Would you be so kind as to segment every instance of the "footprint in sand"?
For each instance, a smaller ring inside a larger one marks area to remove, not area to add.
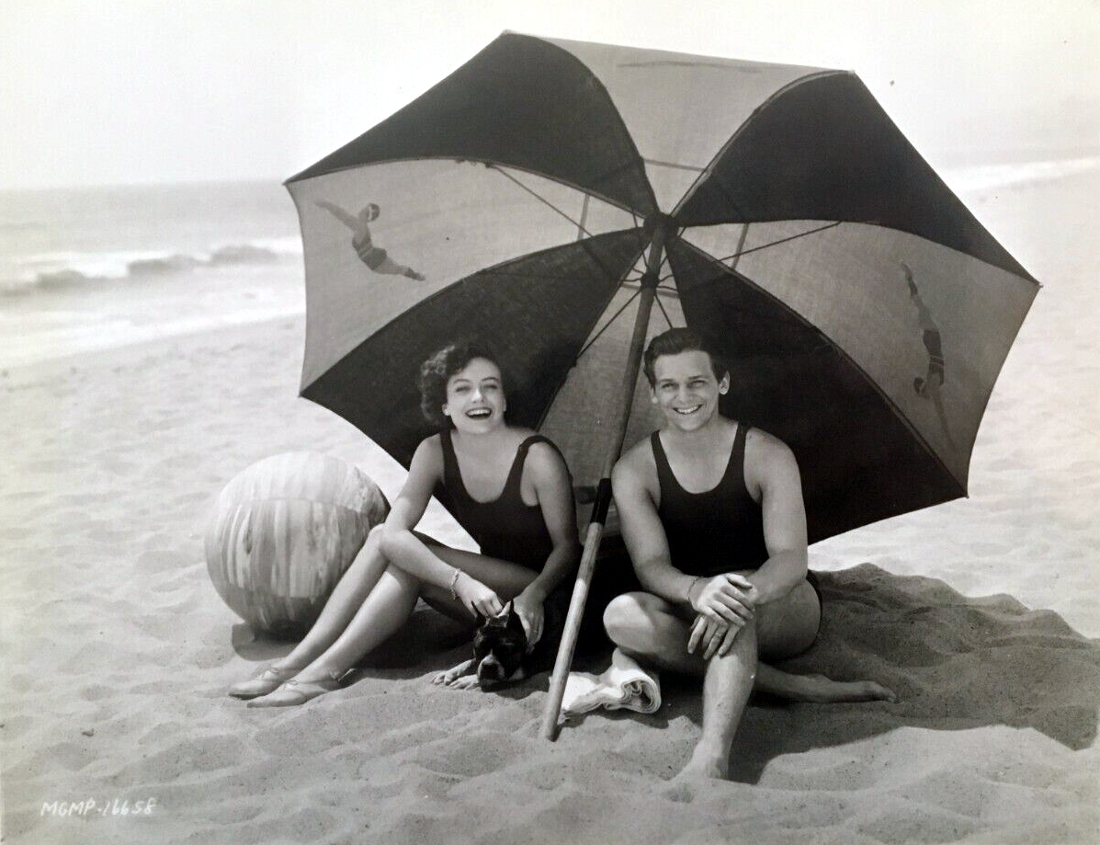
[[[685,781],[674,778],[673,785],[666,789],[663,793],[665,797],[674,802],[688,804],[692,802],[694,798],[694,793],[689,783]]]

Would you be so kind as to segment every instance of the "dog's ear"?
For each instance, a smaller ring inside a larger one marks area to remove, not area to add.
[[[485,625],[489,627],[498,628],[507,628],[512,615],[512,603],[510,600],[504,607],[500,613],[485,620]]]

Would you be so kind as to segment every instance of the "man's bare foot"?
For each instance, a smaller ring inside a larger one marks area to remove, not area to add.
[[[796,683],[790,691],[790,698],[794,700],[819,703],[856,702],[877,701],[897,701],[897,696],[892,690],[876,682],[867,680],[859,681],[836,681],[820,674],[794,676]]]
[[[697,778],[720,779],[728,779],[728,753],[710,747],[701,741],[694,750],[691,758],[686,766],[677,774],[677,779],[693,779]]]

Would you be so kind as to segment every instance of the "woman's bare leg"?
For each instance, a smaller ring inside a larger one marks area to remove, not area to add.
[[[338,679],[357,664],[362,658],[391,636],[407,621],[413,610],[419,594],[420,583],[411,575],[391,565],[384,572],[345,628],[328,648],[294,677],[298,683],[311,683]]]
[[[294,676],[293,682],[298,686],[329,682],[339,678],[399,629],[410,617],[419,596],[424,595],[435,605],[452,602],[448,615],[474,621],[468,611],[439,587],[424,583],[395,564],[387,563],[380,549],[376,553],[384,568],[349,620],[328,645]],[[518,594],[537,575],[534,571],[508,562],[444,546],[419,534],[438,557],[486,584],[506,600]],[[264,706],[268,700],[289,704],[303,703],[277,690],[273,695],[254,700],[253,706]],[[345,608],[355,597],[349,591],[340,606]],[[326,690],[310,688],[307,701]],[[340,619],[334,610],[329,620],[334,626]],[[371,532],[375,543],[379,542],[381,532]],[[312,645],[308,651],[303,649],[300,653],[309,653],[317,647]],[[299,653],[298,648],[287,659]]]
[[[339,580],[318,618],[304,639],[287,655],[272,666],[277,669],[304,668],[321,655],[340,637],[379,581],[388,565],[381,550],[381,536],[383,528],[380,524],[371,530],[365,543],[352,564]]]

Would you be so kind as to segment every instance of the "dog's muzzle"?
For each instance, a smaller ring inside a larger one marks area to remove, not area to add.
[[[476,674],[479,682],[500,682],[505,680],[505,667],[495,657],[490,655],[484,658],[478,666]]]

